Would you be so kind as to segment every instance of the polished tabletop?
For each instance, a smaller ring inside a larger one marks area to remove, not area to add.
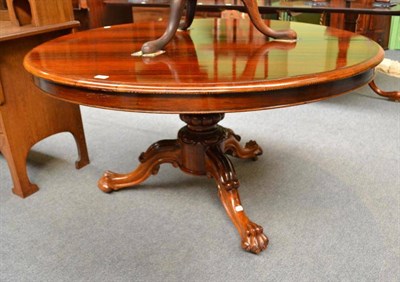
[[[36,83],[44,90],[65,100],[88,105],[136,111],[189,113],[242,111],[286,106],[319,100],[350,91],[367,83],[374,78],[373,68],[383,59],[384,52],[378,44],[365,37],[349,32],[316,25],[278,21],[266,21],[274,29],[294,29],[298,35],[298,42],[285,42],[270,40],[257,31],[249,21],[230,19],[201,19],[194,22],[190,31],[178,33],[170,44],[165,48],[166,53],[153,58],[132,56],[135,51],[139,51],[143,43],[156,38],[165,31],[165,23],[144,23],[113,26],[71,34],[46,43],[32,50],[25,59],[24,65],[36,78]],[[134,99],[145,99],[146,94],[150,104]],[[69,90],[64,87],[74,87],[74,94]],[[149,100],[154,98],[157,103]]]
[[[313,12],[317,13],[326,11],[335,12],[357,13],[387,15],[400,15],[400,9],[399,0],[391,1],[392,6],[388,7],[373,6],[376,5],[375,0],[354,0],[350,1],[340,0],[323,1],[301,0],[256,0],[261,13],[266,13],[273,12],[277,10],[301,12]],[[245,8],[240,0],[197,0],[197,9],[204,11],[211,11],[232,9],[236,10],[245,11]],[[103,0],[104,3],[108,5],[127,5],[139,7],[168,7],[171,1],[167,0]]]

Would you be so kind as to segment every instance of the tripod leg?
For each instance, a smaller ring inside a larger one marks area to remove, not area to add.
[[[159,38],[155,40],[144,43],[141,50],[143,54],[151,54],[161,50],[171,41],[175,34],[178,28],[179,22],[181,18],[185,4],[187,0],[171,0],[170,9],[170,15],[168,25],[166,30],[163,35]]]
[[[180,30],[187,30],[191,25],[195,16],[196,7],[197,3],[197,0],[188,0],[186,6],[186,11],[184,20],[181,21],[179,27]]]
[[[141,155],[139,159],[141,163],[135,170],[126,174],[119,174],[108,171],[104,173],[103,177],[98,181],[98,188],[107,193],[140,184],[153,174],[153,175],[157,174],[161,164],[166,163],[170,163],[177,168],[180,162],[180,146],[176,140],[162,140],[151,145],[147,151]]]
[[[252,22],[259,31],[265,35],[276,39],[295,40],[297,39],[297,35],[295,31],[290,29],[286,30],[282,30],[276,31],[267,26],[261,17],[258,8],[257,1],[251,0],[241,0],[245,6],[248,12],[250,18]]]
[[[228,158],[222,153],[218,147],[214,147],[207,150],[206,166],[208,173],[217,181],[219,197],[228,215],[238,231],[241,238],[241,245],[244,250],[257,254],[266,249],[268,242],[268,238],[264,235],[262,227],[255,223],[248,218],[241,203],[238,191],[239,184],[232,164]]]

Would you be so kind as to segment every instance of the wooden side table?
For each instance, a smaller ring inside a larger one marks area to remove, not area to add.
[[[71,32],[71,29],[79,25],[77,21],[72,21],[59,24],[36,27],[31,25],[17,26],[3,20],[0,24],[0,141],[0,151],[6,158],[14,184],[13,192],[23,198],[30,195],[38,190],[38,186],[31,183],[28,177],[26,167],[26,161],[30,148],[39,141],[51,135],[61,132],[68,132],[72,133],[78,146],[79,159],[76,163],[76,168],[80,168],[89,163],[88,155],[79,106],[49,98],[33,84],[31,76],[25,70],[22,65],[24,57],[32,48],[46,41]]]

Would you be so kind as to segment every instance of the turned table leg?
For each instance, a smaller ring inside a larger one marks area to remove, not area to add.
[[[153,144],[139,157],[140,163],[136,169],[126,174],[120,174],[107,171],[99,181],[98,186],[103,192],[110,192],[137,185],[144,181],[150,176],[157,173],[161,164],[169,163],[187,173],[194,175],[206,175],[213,178],[217,184],[219,197],[228,215],[239,232],[242,248],[249,252],[258,253],[267,248],[268,239],[263,233],[263,228],[250,220],[245,213],[240,201],[238,190],[239,184],[234,168],[227,154],[244,159],[255,159],[263,152],[255,141],[249,141],[244,148],[239,144],[240,138],[232,130],[219,126],[218,122],[224,118],[224,114],[180,114],[181,119],[188,125],[180,129],[177,140],[162,140]]]

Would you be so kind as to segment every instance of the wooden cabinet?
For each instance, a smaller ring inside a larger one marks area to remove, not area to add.
[[[79,25],[78,21],[73,21],[41,26],[35,26],[31,24],[23,25],[23,22],[14,23],[10,21],[0,21],[0,147],[0,152],[6,159],[14,185],[13,192],[21,197],[27,197],[38,190],[38,186],[30,182],[26,167],[27,157],[31,147],[39,141],[51,135],[61,132],[70,132],[74,137],[78,147],[79,159],[76,163],[77,169],[89,163],[87,150],[79,106],[50,98],[34,85],[32,77],[23,67],[24,56],[34,47],[44,42],[71,32],[71,30]]]
[[[351,9],[352,2],[350,1],[346,2],[346,5],[349,5],[349,9],[344,13],[330,13],[328,24],[332,27],[352,31],[372,39],[382,46],[386,50],[388,47],[390,34],[391,16],[382,14],[383,15],[362,14],[358,11],[362,8],[366,10],[373,9],[374,0],[359,0],[354,4],[357,9],[353,11]],[[332,0],[330,5],[342,5],[342,0]]]
[[[154,7],[134,7],[132,8],[133,14],[133,20],[136,24],[137,22],[156,21],[167,21],[169,17],[169,11],[170,11],[169,7],[164,8]],[[197,11],[195,17],[200,18],[221,17],[221,12],[217,11]]]
[[[34,26],[41,26],[58,23],[66,22],[72,20],[73,16],[71,0],[6,0],[9,12],[10,18],[13,24],[21,26],[24,25],[31,24]]]
[[[374,15],[364,14],[350,13],[344,14],[332,13],[329,18],[329,25],[336,28],[349,30],[365,36],[372,39],[382,46],[383,49],[388,49],[389,40],[390,34],[391,16],[381,15]]]
[[[81,23],[80,30],[83,30],[95,28],[103,26],[113,25],[126,23],[130,23],[133,21],[132,14],[132,10],[130,6],[124,5],[119,5],[119,4],[110,6],[104,4],[102,0],[73,0],[73,6],[75,19]]]
[[[372,39],[381,45],[384,49],[388,49],[390,34],[391,20],[391,16],[387,16],[365,15],[360,15],[358,21],[357,20],[356,32],[360,34],[364,35]]]

